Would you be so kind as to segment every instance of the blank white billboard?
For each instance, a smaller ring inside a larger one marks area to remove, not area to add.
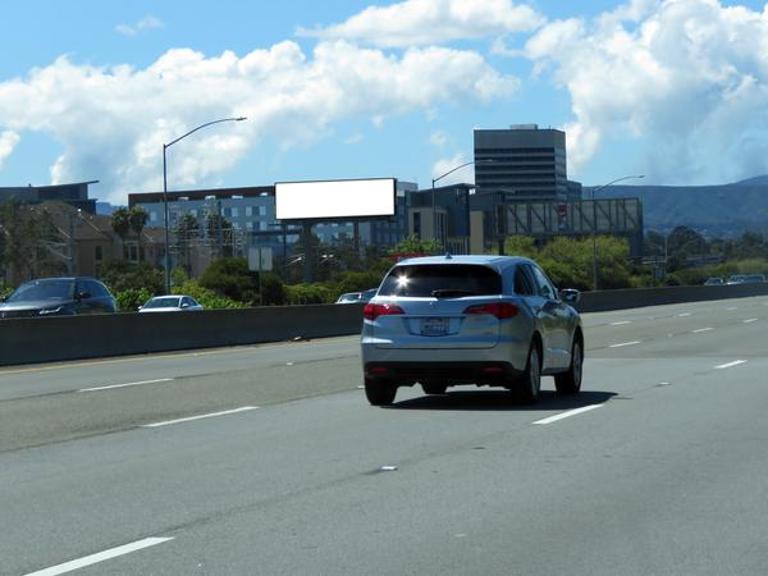
[[[392,178],[378,179],[275,183],[276,216],[277,220],[295,220],[334,219],[393,216],[395,212],[396,180]]]

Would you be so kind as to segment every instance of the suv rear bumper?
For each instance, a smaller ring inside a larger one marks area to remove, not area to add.
[[[479,362],[369,362],[364,365],[364,374],[367,379],[380,380],[388,380],[405,384],[410,384],[414,382],[435,382],[448,385],[459,384],[500,385],[507,384],[515,380],[522,374],[522,370],[515,368],[510,362],[490,361]]]

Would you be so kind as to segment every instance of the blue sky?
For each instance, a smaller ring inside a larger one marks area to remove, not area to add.
[[[412,0],[384,3],[330,0],[323,2],[158,1],[29,0],[5,4],[0,29],[6,49],[0,52],[0,187],[100,179],[92,190],[98,198],[121,204],[130,192],[158,190],[162,182],[162,145],[200,123],[232,115],[248,115],[248,122],[219,125],[198,133],[169,149],[169,188],[263,185],[286,180],[393,176],[428,186],[430,178],[472,158],[472,128],[501,128],[513,123],[534,123],[567,131],[569,176],[592,186],[629,174],[646,174],[646,184],[715,184],[768,173],[768,11],[761,2],[722,2],[715,0],[649,0],[576,2],[489,0]],[[472,181],[471,169],[455,174],[456,179]]]

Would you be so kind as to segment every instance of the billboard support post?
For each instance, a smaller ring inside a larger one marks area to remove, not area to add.
[[[303,281],[310,284],[313,280],[313,263],[314,257],[312,244],[312,224],[309,222],[302,222],[302,241],[304,250],[303,269]]]

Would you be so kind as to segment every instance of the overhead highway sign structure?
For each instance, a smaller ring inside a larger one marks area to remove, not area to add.
[[[351,219],[385,217],[395,216],[396,196],[396,178],[379,178],[372,179],[290,182],[279,182],[275,184],[276,219],[281,220],[299,220],[304,221],[338,219]]]

